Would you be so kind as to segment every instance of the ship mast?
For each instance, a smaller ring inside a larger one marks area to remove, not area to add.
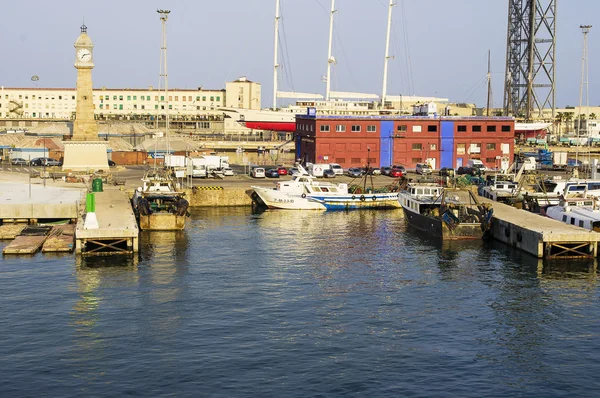
[[[160,9],[156,11],[160,14],[160,18],[162,25],[162,33],[161,52],[160,79],[164,79],[164,91],[165,121],[165,130],[166,148],[165,161],[168,154],[170,157],[169,125],[169,108],[168,85],[167,60],[166,28],[166,24],[170,10],[162,10]],[[160,80],[159,82],[159,93],[160,91]]]
[[[385,56],[384,60],[383,83],[383,87],[381,100],[381,104],[382,108],[385,106],[385,102],[387,93],[387,84],[388,66],[388,62],[390,58],[394,58],[389,56],[389,51],[390,37],[392,17],[392,7],[396,4],[391,0],[390,0],[389,5],[388,12],[387,31],[386,35]]]
[[[335,0],[332,0],[331,4],[330,21],[329,31],[328,52],[327,66],[326,87],[326,96],[325,100],[328,101],[330,100],[331,72],[331,64],[335,63],[335,59],[332,55],[332,47],[333,31],[334,13],[336,12],[334,4],[335,4]]]
[[[488,85],[487,90],[488,92],[487,99],[486,116],[490,116],[490,106],[492,106],[492,96],[491,75],[491,50],[488,50],[488,62],[487,81]]]
[[[280,8],[280,0],[276,0],[276,7],[274,29],[274,63],[273,86],[273,110],[277,110],[277,102],[278,80],[278,70],[279,66],[278,59],[278,44],[279,22],[280,16],[279,12]]]

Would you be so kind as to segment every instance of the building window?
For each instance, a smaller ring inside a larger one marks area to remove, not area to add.
[[[487,125],[486,130],[488,132],[496,132],[496,125]]]
[[[101,109],[103,109],[103,104],[100,104],[99,107]]]
[[[487,158],[485,159],[486,163],[491,164],[493,164],[495,162],[495,158]]]
[[[422,163],[422,158],[412,158],[412,163],[416,164],[418,163]]]
[[[437,144],[433,143],[429,145],[430,147],[429,149],[433,151],[436,151],[437,149]]]
[[[467,126],[465,125],[458,125],[457,127],[457,131],[460,132],[466,132],[467,130]]]
[[[131,96],[127,96],[127,100],[130,101],[131,100]]]
[[[168,101],[172,101],[172,96],[169,96],[168,99]]]
[[[200,96],[196,96],[196,101],[200,101]]]
[[[123,110],[123,105],[121,104],[119,104],[119,110]]]
[[[361,159],[359,158],[351,158],[351,163],[354,164],[359,164],[361,163]]]
[[[472,132],[481,132],[481,125],[473,125],[472,128]]]
[[[456,151],[457,155],[464,155],[466,152],[466,144],[462,143],[458,143],[457,145],[457,149]]]
[[[354,132],[360,132],[361,130],[361,126],[359,125],[352,125],[351,127],[351,131]]]
[[[412,150],[422,150],[422,144],[420,143],[413,143],[412,146]]]
[[[329,132],[330,130],[330,126],[328,125],[321,125],[320,127],[320,131],[323,132]]]
[[[117,109],[117,104],[113,104],[113,109]]]
[[[406,132],[407,130],[407,125],[398,125],[397,127],[397,131],[400,132]]]
[[[137,96],[133,96],[133,99],[134,101],[137,100]]]
[[[206,96],[202,96],[202,101],[206,101]]]
[[[336,132],[345,132],[346,130],[346,126],[344,125],[336,125]]]
[[[175,101],[178,101],[178,96],[175,96]]]
[[[160,101],[164,101],[165,97],[163,96],[161,96],[160,99]]]
[[[220,101],[220,96],[217,96],[216,99],[216,101]]]
[[[511,130],[510,125],[502,125],[501,130],[503,132],[510,132]]]
[[[368,125],[367,128],[367,132],[374,132],[378,131],[376,129],[376,125]]]
[[[496,144],[494,143],[487,143],[486,145],[486,149],[489,150],[496,150]]]
[[[413,126],[412,129],[413,132],[422,132],[422,126],[418,125],[420,126]]]
[[[119,100],[123,100],[123,96],[121,96],[123,95],[119,96]]]
[[[117,96],[115,94],[113,97],[113,100],[117,100]]]
[[[105,100],[109,100],[109,96],[107,94],[105,97]]]
[[[437,125],[428,125],[427,127],[427,131],[430,132],[437,132]]]
[[[214,96],[211,96],[210,99],[210,101],[214,101]]]

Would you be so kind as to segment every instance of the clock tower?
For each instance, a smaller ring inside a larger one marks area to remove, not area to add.
[[[74,65],[77,70],[77,82],[76,117],[73,130],[73,140],[98,141],[98,128],[94,116],[93,91],[92,87],[93,51],[94,46],[91,39],[87,34],[87,27],[82,24],[81,33],[74,44],[75,50],[75,63]]]
[[[81,25],[81,32],[74,45],[75,49],[75,67],[77,71],[76,100],[76,116],[73,126],[72,140],[63,142],[65,151],[64,155],[63,170],[83,171],[108,170],[106,141],[98,140],[98,126],[94,117],[93,87],[92,83],[93,55],[93,43],[87,32],[87,26]]]

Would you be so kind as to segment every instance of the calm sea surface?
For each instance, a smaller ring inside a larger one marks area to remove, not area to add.
[[[598,275],[591,264],[565,264],[542,267],[537,260],[499,244],[478,242],[442,244],[406,228],[401,211],[334,213],[269,212],[254,214],[248,209],[196,210],[184,233],[143,233],[138,261],[109,258],[81,260],[72,255],[21,257],[3,257],[0,263],[0,395],[4,397],[161,396],[285,397],[344,396],[373,397],[600,396],[600,308]]]

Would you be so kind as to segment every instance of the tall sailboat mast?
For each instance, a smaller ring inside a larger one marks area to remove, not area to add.
[[[166,28],[166,24],[170,10],[162,10],[160,9],[156,11],[160,14],[160,18],[162,25],[161,57],[160,74],[160,79],[164,79],[164,95],[165,117],[165,129],[166,149],[165,160],[167,155],[170,155],[169,128],[169,108],[168,85],[167,58]],[[159,92],[160,90],[160,81],[159,83]]]
[[[488,63],[487,80],[488,86],[487,90],[488,92],[487,99],[486,116],[490,116],[490,108],[492,105],[492,96],[491,75],[491,50],[488,50]]]
[[[389,51],[390,39],[392,16],[392,7],[396,4],[391,0],[389,2],[388,15],[387,28],[385,50],[384,66],[383,77],[383,87],[381,100],[381,104],[382,108],[385,106],[385,102],[387,94],[387,84],[388,66],[388,62],[390,58],[394,58],[389,56]]]
[[[280,11],[280,0],[276,0],[276,7],[274,27],[274,63],[273,86],[273,110],[277,109],[277,102],[278,80],[278,70],[279,66],[278,59],[278,42]]]
[[[335,0],[332,0],[331,2],[330,23],[329,30],[328,53],[326,83],[326,101],[330,100],[331,75],[331,64],[335,63],[335,59],[332,55],[332,47],[333,31],[334,13],[336,12],[335,7]]]

